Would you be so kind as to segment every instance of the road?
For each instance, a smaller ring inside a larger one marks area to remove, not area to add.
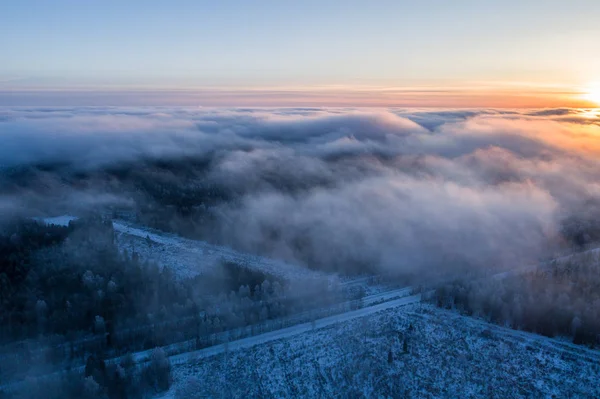
[[[226,344],[221,344],[191,352],[181,354],[170,357],[171,363],[175,365],[184,363],[188,361],[190,357],[199,358],[217,355],[225,352],[225,350],[234,350],[248,348],[257,345],[297,335],[316,329],[327,327],[335,324],[370,315],[382,311],[390,309],[420,302],[422,296],[418,294],[385,302],[340,314],[319,319],[312,322],[304,323],[289,327],[230,342]]]
[[[320,328],[378,312],[383,310],[415,303],[420,301],[421,295],[405,296],[411,293],[411,287],[404,287],[368,296],[363,298],[363,308],[346,312],[339,314],[318,319],[313,322],[303,323],[261,334],[229,342],[227,345],[229,350],[247,347],[299,334],[316,328]],[[195,351],[187,352],[170,356],[171,362],[177,362],[190,356],[207,356],[221,353],[225,348],[224,343]],[[142,363],[150,359],[151,349],[134,353],[133,357],[136,362]],[[17,388],[26,381],[17,381],[10,383],[0,384],[0,390],[11,391]],[[42,380],[60,376],[63,373],[59,371],[36,377],[37,379]],[[122,356],[106,360],[107,363],[120,363]],[[165,348],[175,350],[184,343],[176,343]],[[334,305],[334,307],[343,307],[355,301],[349,301],[344,303]],[[84,366],[72,368],[72,371],[84,372]],[[298,314],[291,317],[298,317]]]

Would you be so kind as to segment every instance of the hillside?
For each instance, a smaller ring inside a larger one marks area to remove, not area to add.
[[[165,397],[305,397],[410,397],[414,398],[441,397],[495,397],[499,398],[558,397],[594,398],[600,396],[600,388],[597,383],[600,373],[600,353],[535,335],[489,325],[423,304],[416,304],[383,311],[379,313],[306,332],[300,335],[252,347],[203,358],[190,357],[185,364],[174,365],[175,384]]]

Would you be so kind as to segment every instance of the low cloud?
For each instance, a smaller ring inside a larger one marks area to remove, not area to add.
[[[44,194],[62,192],[63,202],[89,208],[110,203],[130,205],[146,194],[123,183],[119,174],[109,172],[119,167],[138,178],[168,184],[191,192],[208,187],[227,194],[211,205],[210,239],[247,250],[296,261],[312,267],[355,270],[369,269],[413,273],[458,267],[511,267],[541,256],[563,238],[565,220],[600,217],[600,170],[598,166],[600,118],[594,111],[567,109],[529,111],[501,110],[420,110],[394,109],[366,110],[331,108],[237,109],[171,108],[98,108],[5,108],[0,111],[0,164],[3,169],[2,211],[12,208],[17,197],[36,198],[36,204],[43,202]]]

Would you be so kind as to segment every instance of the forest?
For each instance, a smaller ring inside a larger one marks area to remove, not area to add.
[[[270,320],[300,313],[338,299],[337,294],[318,284],[310,289],[294,286],[236,264],[223,262],[222,273],[216,276],[177,279],[168,268],[141,261],[136,253],[121,252],[116,248],[111,220],[97,215],[70,222],[66,227],[45,224],[31,219],[14,220],[6,225],[0,238],[0,281],[1,285],[0,340],[0,383],[34,377],[51,371],[72,369],[85,365],[86,373],[76,378],[92,378],[70,389],[93,391],[112,398],[137,397],[131,392],[125,396],[120,386],[133,379],[138,381],[135,386],[143,391],[158,391],[168,388],[168,384],[156,382],[147,367],[166,369],[153,363],[167,363],[165,351],[155,349],[146,368],[141,369],[126,356],[131,353],[183,342],[186,350],[213,345],[229,331],[238,336],[255,334]],[[105,364],[105,359],[120,358],[123,365],[118,371],[113,364]],[[65,387],[61,384],[56,390],[64,393]],[[146,378],[147,383],[139,384],[139,378]],[[321,296],[312,295],[318,289]]]
[[[550,337],[565,337],[575,343],[595,347],[600,346],[600,256],[596,250],[570,256],[565,260],[557,260],[524,273],[510,273],[506,276],[473,280],[458,280],[440,287],[436,289],[430,300],[440,307],[457,310],[467,315],[482,318],[489,322],[508,326],[515,329],[533,332]]]

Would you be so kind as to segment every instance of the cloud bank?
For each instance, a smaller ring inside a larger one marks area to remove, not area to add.
[[[341,270],[370,270],[415,273],[462,268],[512,267],[537,259],[570,234],[593,234],[596,220],[600,217],[600,168],[597,160],[600,153],[600,112],[592,110],[556,109],[522,111],[500,110],[447,110],[315,108],[258,109],[146,108],[4,108],[0,109],[0,165],[3,171],[0,211],[6,213],[21,205],[21,210],[43,202],[49,196],[59,196],[66,206],[89,207],[118,202],[135,207],[141,195],[152,195],[134,184],[142,180],[177,188],[191,207],[207,205],[195,193],[202,191],[225,193],[210,203],[211,221],[202,229],[207,238],[243,249],[299,262],[308,266]],[[133,185],[123,183],[125,174]]]

